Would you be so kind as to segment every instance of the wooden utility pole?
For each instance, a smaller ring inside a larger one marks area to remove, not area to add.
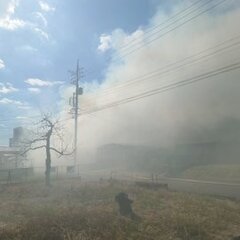
[[[77,150],[78,134],[78,112],[79,104],[78,99],[79,93],[78,95],[79,89],[79,60],[77,60],[76,78],[75,85],[75,111],[74,122],[75,120],[74,129],[74,150],[75,148],[74,155],[74,165],[76,168],[77,158]]]
[[[72,72],[72,84],[76,85],[75,86],[75,93],[74,91],[73,96],[70,100],[70,104],[71,104],[73,108],[71,109],[73,110],[72,112],[74,115],[74,166],[76,171],[77,159],[78,141],[78,124],[79,106],[79,95],[81,95],[83,94],[83,90],[79,85],[80,78],[82,77],[82,69],[79,68],[79,60],[77,60],[77,63],[76,72]],[[72,102],[71,100],[72,98]]]

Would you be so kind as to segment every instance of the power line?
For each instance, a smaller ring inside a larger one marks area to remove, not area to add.
[[[231,48],[239,45],[240,43],[240,41],[237,42],[232,44],[217,50],[213,52],[202,56],[196,59],[192,59],[198,56],[200,54],[193,55],[190,57],[185,58],[177,62],[166,66],[166,70],[162,69],[162,68],[144,75],[139,79],[140,78],[135,79],[135,81],[128,82],[124,85],[115,87],[121,88],[124,87],[149,79],[149,77],[158,76],[160,76],[178,69],[185,67],[189,65],[193,65],[197,63],[199,63],[200,60],[204,60],[207,58],[215,56],[215,55]],[[174,64],[175,65],[178,63],[181,63],[181,64],[174,67]],[[188,60],[190,61],[186,63],[182,63]],[[172,66],[171,65],[173,66],[172,68],[167,68]],[[202,54],[203,52],[199,53]]]
[[[138,47],[134,49],[129,52],[124,53],[126,54],[119,55],[109,59],[107,59],[112,61],[110,62],[116,62],[117,60],[129,55],[139,50],[153,42],[163,37],[167,34],[173,31],[191,21],[205,13],[215,8],[221,4],[222,4],[227,1],[225,0],[221,0],[223,1],[218,2],[214,5],[212,5],[208,8],[201,11],[197,14],[191,17],[183,22],[181,22],[175,26],[168,30],[169,25],[164,27],[167,31],[164,33],[152,39],[145,43],[140,46],[136,46]],[[200,7],[206,6],[214,0],[209,0],[209,1],[205,3]],[[196,12],[194,11],[201,9],[199,8],[196,9],[192,11],[192,12],[188,13],[188,15],[193,12]],[[92,71],[89,72],[91,73],[95,73],[96,71],[94,70]],[[177,19],[179,20],[175,21],[177,23],[182,19]],[[149,38],[150,37],[146,37],[145,39]],[[170,24],[170,25],[171,26],[173,23]],[[161,30],[157,31],[160,32],[160,31]],[[199,2],[201,2],[200,0]],[[180,15],[180,12],[179,13]]]
[[[239,46],[240,42],[240,41],[234,42],[231,41],[238,40],[239,40],[240,36],[239,34],[237,37],[234,37],[218,44],[216,46],[209,48],[206,49],[197,53],[177,61],[173,63],[171,63],[163,67],[157,69],[148,73],[147,73],[140,77],[136,77],[126,81],[126,83],[122,84],[115,85],[115,86],[104,89],[101,92],[101,94],[105,94],[102,97],[116,93],[117,92],[113,90],[124,89],[129,86],[134,85],[134,88],[136,83],[140,83],[150,79],[153,79],[153,77],[158,77],[182,68],[194,64],[199,63],[200,60],[206,60],[206,58],[209,58],[214,56],[217,54],[221,53],[234,47]],[[210,50],[215,50],[212,52],[208,53],[207,52]],[[218,49],[219,46],[223,46],[222,48]],[[202,55],[202,54],[206,52],[207,53],[208,54]],[[229,41],[231,43],[227,45],[226,45]],[[199,56],[201,57],[197,58],[195,58]]]
[[[203,1],[204,0],[200,0],[195,3],[194,3],[185,9],[180,11],[176,14],[170,17],[165,21],[152,27],[152,28],[145,31],[146,35],[147,34],[150,32],[152,34],[151,32],[156,29],[165,24],[166,23],[170,22],[173,19],[190,9],[195,5],[199,4],[198,3]],[[138,39],[133,39],[130,43],[120,46],[119,50],[123,49],[124,48],[130,48],[137,44],[131,44],[133,41],[133,43],[140,40]],[[113,62],[117,60],[119,58],[121,58],[121,56],[116,56],[112,58],[110,57],[109,56],[108,60],[112,60]],[[161,29],[162,30],[166,29],[174,23],[171,23],[172,24],[168,25]],[[89,74],[98,72],[95,70],[91,70],[93,71],[88,71]],[[209,0],[208,2],[203,4],[201,7],[208,4],[210,2],[214,0]],[[146,39],[149,38],[148,36],[144,38]],[[173,22],[175,23],[176,22],[178,21]],[[161,30],[157,31],[160,32],[160,31]],[[115,57],[116,59],[116,60],[114,59]]]
[[[189,6],[186,8],[181,10],[175,14],[171,16],[167,19],[159,24],[157,24],[147,29],[144,33],[146,34],[154,32],[154,30],[159,28],[159,27],[163,26],[167,23],[174,19],[178,16],[184,13],[185,12],[186,12],[193,7],[199,3],[203,1],[204,0],[199,0],[193,3]],[[119,50],[126,48],[127,48],[137,41],[139,41],[139,39],[135,39],[137,38],[133,39],[126,44],[120,45]]]
[[[135,101],[161,93],[187,85],[195,83],[218,75],[240,69],[240,62],[236,62],[236,63],[225,66],[211,71],[206,72],[202,74],[189,78],[158,88],[138,94],[134,96],[123,99],[110,103],[98,108],[82,112],[81,115],[91,114],[97,112],[110,108],[111,108],[124,104]]]
[[[140,46],[130,51],[125,53],[115,57],[120,58],[122,58],[131,54],[139,50],[153,42],[163,37],[167,34],[173,31],[189,22],[195,19],[205,13],[215,8],[221,4],[222,4],[227,0],[222,0],[216,4],[204,10],[199,12],[199,13],[194,16],[193,16],[186,20],[178,24],[169,30],[168,30],[164,33],[152,39]],[[214,0],[211,0],[207,2],[207,4],[212,1]],[[115,61],[114,57],[112,60],[113,61]],[[177,23],[179,21],[178,19]]]
[[[199,6],[186,14],[182,16],[181,15],[181,14],[185,12],[185,10],[188,10],[188,8],[184,10],[184,11],[179,12],[180,14],[180,17],[175,19],[175,21],[171,22],[171,16],[169,19],[168,18],[166,22],[170,22],[171,23],[159,29],[158,28],[165,24],[160,24],[154,29],[157,29],[157,31],[150,31],[149,30],[150,34],[146,34],[146,37],[143,39],[145,40],[150,38],[161,32],[166,29],[167,29],[176,23],[180,21],[186,17],[190,15],[196,11],[197,11],[203,7],[206,6],[214,0],[207,0],[209,1],[205,2],[200,6]],[[123,51],[129,51],[126,49],[130,48],[130,49],[139,42],[140,43],[141,43],[141,39],[135,39],[134,43],[135,42],[137,42],[137,43],[131,44],[126,44]],[[123,46],[121,49],[121,46],[119,50],[123,49]],[[198,1],[201,2],[203,1]]]

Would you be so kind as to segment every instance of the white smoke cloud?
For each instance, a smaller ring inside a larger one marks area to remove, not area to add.
[[[197,141],[213,141],[217,139],[209,139],[206,131],[217,124],[222,120],[230,117],[239,118],[239,89],[240,85],[239,78],[239,70],[230,72],[206,79],[197,83],[179,88],[112,108],[97,112],[91,115],[82,115],[79,120],[79,147],[84,148],[94,148],[107,143],[116,143],[139,144],[162,146],[170,145],[182,142]],[[169,17],[166,13],[160,11],[151,19],[150,24],[142,29],[138,29],[130,35],[120,29],[113,31],[111,36],[112,46],[115,51],[112,61],[106,71],[106,75],[104,80],[97,90],[84,94],[80,99],[80,109],[90,109],[103,106],[109,103],[155,89],[173,82],[190,78],[211,70],[239,61],[239,45],[208,58],[204,58],[171,72],[150,78],[130,84],[130,79],[139,78],[147,73],[152,72],[169,64],[178,61],[203,50],[214,46],[230,38],[238,35],[238,31],[234,23],[240,22],[240,9],[238,5],[232,8],[230,2],[223,6],[219,6],[217,12],[205,14],[169,33],[150,44],[146,43],[152,39],[147,37],[151,28]],[[142,48],[126,56],[126,42],[129,46],[135,40],[134,49],[146,44]],[[66,100],[72,93],[69,89],[63,93]],[[180,5],[173,10],[172,15],[183,7]],[[69,133],[72,133],[72,124],[69,120]],[[125,87],[114,87],[120,83]],[[117,56],[122,56],[121,61]],[[106,90],[110,88],[114,90]]]
[[[110,49],[112,45],[112,39],[110,35],[102,34],[99,39],[100,41],[100,45],[99,43],[98,49],[99,51],[104,52]]]

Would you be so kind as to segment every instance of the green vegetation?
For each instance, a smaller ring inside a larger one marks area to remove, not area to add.
[[[181,175],[181,177],[187,178],[200,180],[227,181],[236,182],[240,182],[240,165],[238,164],[213,164],[215,165],[210,165],[198,166],[190,168],[184,171]]]
[[[0,214],[0,239],[13,240],[125,240],[195,240],[224,240],[231,239],[231,236],[239,234],[240,220],[240,202],[203,196],[159,190],[155,191],[139,188],[125,182],[111,184],[107,182],[101,183],[80,183],[77,179],[58,182],[54,182],[52,188],[46,188],[43,183],[25,184],[9,186],[1,189]],[[126,191],[134,202],[133,207],[135,212],[141,217],[141,221],[135,222],[123,217],[119,216],[114,198],[119,191]]]

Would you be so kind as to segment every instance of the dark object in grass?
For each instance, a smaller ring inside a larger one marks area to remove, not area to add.
[[[118,193],[115,197],[115,201],[119,204],[119,211],[122,216],[130,217],[133,213],[131,205],[134,202],[130,199],[129,199],[127,194],[123,192]]]
[[[121,192],[115,196],[115,200],[119,205],[119,211],[122,216],[131,218],[132,220],[136,221],[140,221],[141,219],[140,217],[133,212],[131,204],[134,202],[130,199],[129,199],[127,194],[123,192]]]

